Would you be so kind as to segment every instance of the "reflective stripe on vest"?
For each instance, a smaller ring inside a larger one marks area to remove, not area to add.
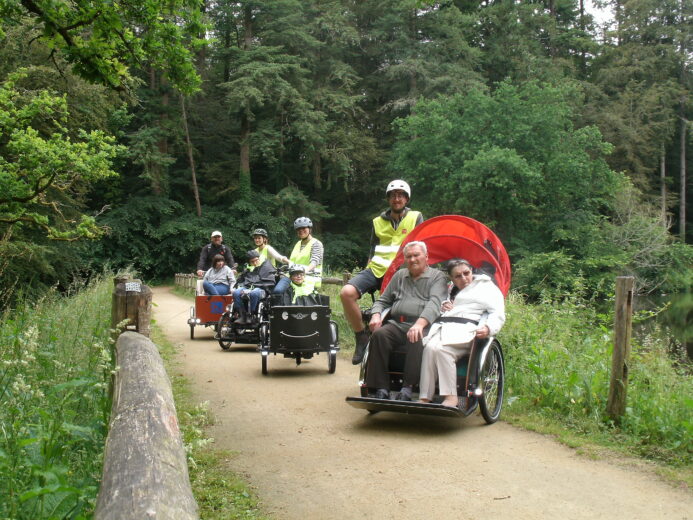
[[[378,279],[383,276],[394,259],[401,244],[407,236],[414,228],[420,215],[420,212],[410,210],[400,222],[396,230],[390,221],[379,216],[373,219],[373,226],[379,241],[375,248],[375,253],[371,260],[367,266]]]
[[[307,267],[310,263],[311,259],[311,252],[313,243],[317,241],[313,236],[301,251],[301,241],[298,241],[295,245],[290,256],[290,261],[291,263],[303,265]],[[321,287],[321,278],[322,264],[316,266],[313,272],[305,274],[305,280],[313,282],[316,288]]]

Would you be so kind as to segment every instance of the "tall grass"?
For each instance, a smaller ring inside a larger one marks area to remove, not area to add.
[[[110,409],[108,387],[113,368],[109,338],[111,283],[108,279],[99,279],[84,287],[75,287],[70,296],[61,296],[51,293],[36,304],[26,305],[5,313],[0,321],[0,498],[0,518],[27,519],[58,518],[88,518],[93,510],[102,468],[102,457]]]
[[[506,395],[509,412],[522,414],[533,413],[558,420],[574,429],[613,436],[621,446],[626,446],[638,454],[680,465],[691,464],[693,452],[693,381],[683,360],[672,359],[661,331],[653,333],[641,340],[632,342],[626,414],[616,425],[605,415],[613,345],[613,314],[599,314],[592,306],[579,300],[526,304],[518,294],[510,294],[507,307],[507,321],[500,335],[506,357],[508,390]]]

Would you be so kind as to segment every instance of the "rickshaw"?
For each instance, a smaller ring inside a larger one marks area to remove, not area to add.
[[[195,305],[190,307],[190,314],[187,322],[190,327],[190,339],[194,339],[196,326],[214,327],[216,331],[220,318],[224,313],[229,305],[232,304],[233,299],[231,295],[217,296],[206,295],[202,287],[202,280],[198,280],[195,299]]]
[[[460,402],[458,407],[443,406],[439,395],[430,403],[423,403],[390,399],[377,399],[372,396],[375,390],[365,384],[368,361],[368,347],[361,364],[359,385],[361,395],[357,397],[347,397],[346,401],[352,406],[373,413],[383,411],[452,417],[466,417],[479,409],[486,422],[490,424],[498,420],[502,409],[505,375],[504,357],[500,342],[492,337],[473,342],[470,354],[461,358],[457,364],[457,385]],[[503,245],[491,230],[476,220],[459,215],[444,215],[427,220],[412,231],[401,245],[395,258],[384,276],[381,290],[385,290],[391,278],[404,262],[403,247],[411,241],[421,241],[427,244],[429,265],[434,266],[455,258],[464,258],[472,264],[474,272],[486,274],[492,278],[506,297],[509,290],[511,278],[510,261]],[[389,369],[391,396],[401,390],[404,355],[395,351],[391,357]],[[366,324],[370,318],[370,309],[362,313]],[[383,320],[387,320],[387,310],[383,315]]]

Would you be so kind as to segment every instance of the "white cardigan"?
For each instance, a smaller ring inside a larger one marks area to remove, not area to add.
[[[455,323],[451,322],[443,323],[437,322],[432,325],[424,341],[425,345],[432,338],[440,332],[442,345],[459,345],[467,343],[473,340],[477,329],[485,325],[489,327],[489,336],[495,336],[501,329],[505,321],[504,298],[502,293],[489,276],[483,274],[473,275],[471,283],[466,287],[458,292],[453,303],[453,308],[443,313],[441,317],[461,317],[480,322],[476,325],[472,323]]]

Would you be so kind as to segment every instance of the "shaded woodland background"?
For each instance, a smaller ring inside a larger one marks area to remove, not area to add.
[[[220,229],[238,260],[252,244],[248,233],[255,227],[268,228],[273,245],[286,254],[294,239],[291,221],[304,214],[316,223],[315,233],[326,245],[326,267],[351,270],[367,262],[369,219],[385,208],[384,187],[391,178],[404,178],[414,187],[411,205],[429,217],[446,213],[464,214],[484,222],[501,237],[514,263],[514,288],[532,298],[607,297],[616,274],[634,274],[643,293],[690,289],[693,258],[687,196],[691,143],[691,0],[604,0],[615,16],[603,26],[596,25],[580,0],[453,0],[442,2],[407,0],[144,1],[139,2],[2,0],[0,6],[0,292],[4,305],[103,270],[132,265],[150,280],[191,271],[212,229]]]

